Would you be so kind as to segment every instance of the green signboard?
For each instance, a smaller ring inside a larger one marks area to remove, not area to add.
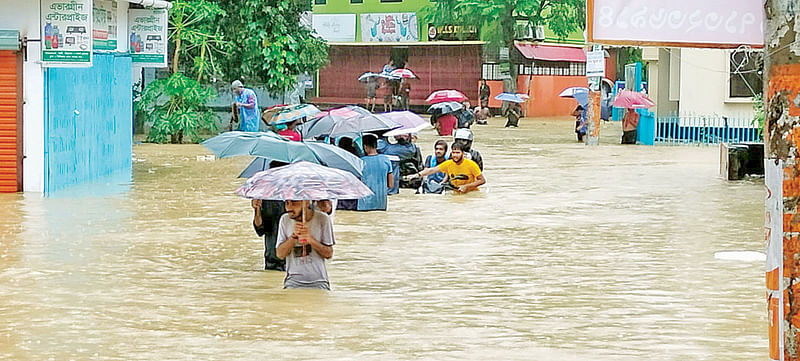
[[[129,9],[128,14],[130,49],[131,56],[134,65],[144,67],[156,67],[158,68],[167,67],[167,30],[168,26],[167,19],[167,10],[161,9]]]
[[[91,66],[92,59],[91,55],[93,50],[92,43],[92,0],[41,0],[41,22],[43,38],[42,55],[43,66]]]
[[[118,9],[117,2],[113,0],[94,0],[93,13],[93,34],[92,32],[94,50],[117,51],[117,11]]]

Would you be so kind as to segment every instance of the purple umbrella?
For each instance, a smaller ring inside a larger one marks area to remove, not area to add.
[[[401,127],[390,131],[384,134],[384,136],[391,136],[405,134],[417,133],[422,130],[431,126],[431,124],[423,118],[416,114],[408,111],[400,111],[396,112],[383,113],[382,115],[392,120],[401,125]]]

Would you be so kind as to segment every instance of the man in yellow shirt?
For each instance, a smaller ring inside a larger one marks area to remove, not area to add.
[[[439,172],[445,173],[447,178],[453,186],[457,188],[455,192],[464,193],[476,190],[482,185],[487,183],[478,165],[474,161],[464,158],[464,154],[461,143],[455,142],[451,147],[451,152],[450,159],[432,168],[427,168],[418,173],[407,176],[411,179],[418,177],[422,177]]]

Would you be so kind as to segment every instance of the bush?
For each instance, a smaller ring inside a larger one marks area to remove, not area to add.
[[[201,130],[216,131],[216,115],[205,105],[208,100],[216,95],[212,88],[203,85],[197,81],[189,78],[180,73],[173,73],[169,78],[156,80],[149,84],[142,93],[141,98],[135,105],[136,111],[144,111],[147,121],[153,124],[147,136],[147,141],[159,143],[182,143],[184,135],[188,137],[195,143],[201,140],[199,134]]]

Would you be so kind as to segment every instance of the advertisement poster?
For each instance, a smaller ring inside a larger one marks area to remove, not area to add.
[[[683,0],[672,0],[668,2],[661,0],[588,0],[586,8],[594,10],[588,13],[587,40],[591,42],[624,45],[640,45],[729,48],[737,48],[741,43],[761,48],[764,38],[763,28],[764,8],[763,1],[745,0],[711,1]]]
[[[371,14],[361,14],[362,42],[419,42],[419,28],[416,13],[402,13],[380,14],[373,13]]]
[[[43,38],[42,53],[42,62],[44,66],[91,66],[92,62],[92,0],[41,0],[41,22]]]
[[[321,37],[327,41],[338,42],[354,42],[356,39],[356,14],[313,14],[313,28]]]
[[[167,33],[168,26],[167,11],[163,9],[130,9],[128,18],[129,26],[130,52],[134,66],[149,67],[167,67],[167,42],[168,38]]]
[[[117,51],[117,2],[113,0],[94,0],[93,15],[93,29],[92,33],[94,50]]]
[[[586,77],[605,77],[605,58],[603,49],[598,51],[593,51],[587,52],[586,73]]]

